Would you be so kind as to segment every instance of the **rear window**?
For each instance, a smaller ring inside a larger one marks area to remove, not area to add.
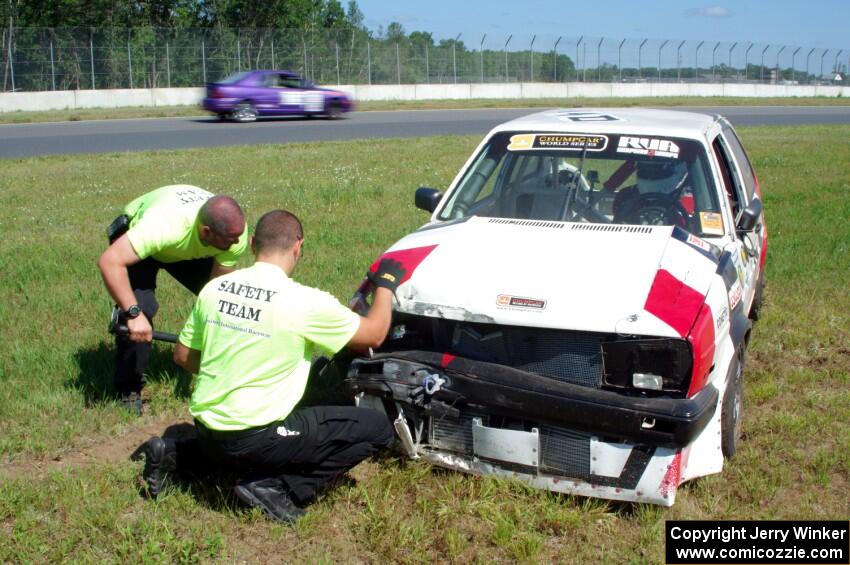
[[[444,221],[473,215],[517,219],[647,225],[677,225],[699,236],[724,235],[719,204],[704,148],[696,141],[662,136],[644,137],[611,134],[502,132],[493,136],[475,158],[438,216]]]

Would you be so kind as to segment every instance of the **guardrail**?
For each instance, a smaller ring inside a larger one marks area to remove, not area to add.
[[[482,83],[439,85],[410,84],[406,85],[344,85],[332,86],[348,93],[357,101],[404,101],[460,99],[528,99],[543,98],[562,99],[565,106],[570,105],[570,98],[621,97],[625,98],[670,96],[681,97],[850,97],[850,87],[843,86],[738,84],[654,83],[528,83]],[[147,89],[84,90],[14,93],[0,93],[0,112],[129,107],[187,106],[199,104],[204,94],[204,88],[153,88]]]

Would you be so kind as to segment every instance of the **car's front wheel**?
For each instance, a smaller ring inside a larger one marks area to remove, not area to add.
[[[742,426],[743,398],[744,393],[743,384],[743,352],[738,352],[733,359],[728,372],[726,389],[723,397],[721,411],[721,446],[724,457],[731,459],[736,453],[741,440]]]
[[[250,103],[244,102],[237,105],[230,114],[231,120],[242,123],[251,122],[257,120],[257,109]]]
[[[343,111],[341,104],[338,102],[333,101],[328,103],[325,113],[327,119],[332,120],[341,119]]]

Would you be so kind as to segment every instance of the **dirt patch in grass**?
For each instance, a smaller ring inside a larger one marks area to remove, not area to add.
[[[26,478],[41,479],[53,472],[98,463],[117,463],[128,460],[131,454],[152,436],[161,435],[166,428],[179,430],[193,424],[186,420],[157,419],[136,428],[129,428],[125,434],[114,436],[89,436],[81,438],[76,442],[77,446],[63,450],[45,457],[20,456],[10,461],[0,463],[0,478],[7,480]]]

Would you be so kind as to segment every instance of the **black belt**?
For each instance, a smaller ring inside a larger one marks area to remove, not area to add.
[[[196,418],[194,422],[199,435],[200,436],[216,440],[232,440],[241,439],[258,435],[268,429],[270,425],[249,428],[238,430],[218,430],[212,429],[206,426]]]

